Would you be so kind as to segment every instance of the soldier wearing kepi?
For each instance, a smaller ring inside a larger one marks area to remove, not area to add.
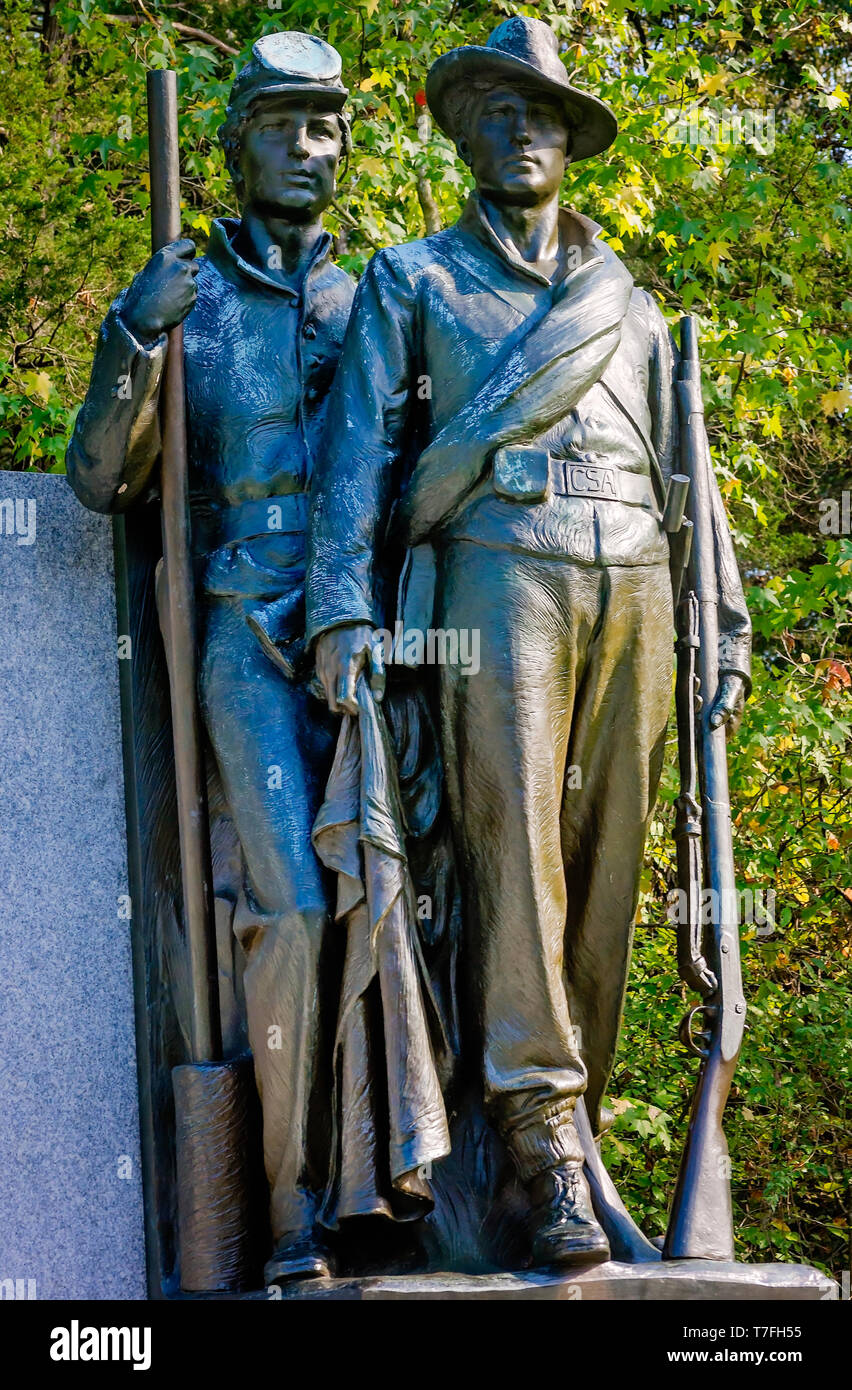
[[[112,305],[101,331],[90,386],[68,450],[68,478],[81,501],[100,512],[122,512],[150,490],[160,447],[157,405],[169,330],[184,319],[192,539],[199,569],[200,703],[242,850],[245,877],[233,924],[246,952],[245,987],[248,1029],[263,1108],[265,1164],[270,1187],[275,1253],[266,1270],[267,1281],[328,1273],[325,1253],[314,1231],[315,1194],[324,1187],[328,1123],[316,1126],[328,1080],[319,1076],[320,953],[329,917],[327,887],[309,840],[333,756],[334,723],[323,703],[311,694],[303,661],[306,502],[318,437],[352,299],[353,283],[330,259],[331,238],[322,228],[321,215],[332,199],[339,160],[349,143],[339,54],[325,42],[302,33],[278,33],[256,42],[251,62],[237,76],[220,136],[241,207],[241,219],[214,222],[206,257],[196,262],[192,241],[178,241],[156,254]]]
[[[433,64],[425,89],[432,112],[474,174],[476,189],[456,226],[427,239],[377,254],[359,286],[331,400],[323,456],[316,473],[307,590],[309,636],[316,641],[317,669],[333,707],[349,709],[374,625],[389,626],[376,586],[379,551],[389,524],[414,550],[410,572],[422,575],[427,543],[436,553],[435,627],[481,630],[479,674],[444,665],[439,674],[444,759],[467,908],[468,953],[486,1100],[531,1195],[535,1262],[564,1264],[607,1258],[608,1242],[593,1213],[572,1111],[582,1094],[594,1124],[614,1059],[644,844],[660,775],[671,693],[673,619],[667,538],[661,523],[664,490],[676,464],[673,348],[661,312],[599,236],[598,224],[557,204],[565,164],[601,153],[616,136],[616,120],[606,105],[569,85],[552,30],[537,19],[513,18],[498,26],[486,46],[456,49]],[[718,488],[713,503],[721,629],[720,682],[711,719],[717,726],[735,715],[748,686],[750,628]]]

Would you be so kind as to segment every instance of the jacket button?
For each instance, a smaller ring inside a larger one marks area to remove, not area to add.
[[[303,328],[303,336],[307,339],[312,340],[316,338],[317,332],[316,326],[311,322],[306,322]]]

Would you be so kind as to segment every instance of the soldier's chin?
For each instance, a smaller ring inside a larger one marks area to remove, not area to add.
[[[551,191],[535,173],[531,177],[519,174],[505,176],[500,182],[498,187],[488,191],[495,201],[517,206],[534,206],[541,202],[543,197]]]
[[[306,185],[281,189],[274,195],[263,200],[260,210],[265,215],[290,220],[296,222],[313,220],[328,204],[330,198],[323,198],[321,190]]]

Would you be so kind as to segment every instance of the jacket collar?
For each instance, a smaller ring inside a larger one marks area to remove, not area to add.
[[[235,251],[233,243],[240,226],[239,218],[221,218],[212,223],[207,252],[208,257],[218,270],[232,279],[242,277],[258,282],[266,288],[293,299],[298,299],[300,292],[290,286],[285,285],[266,274],[263,270],[249,263]],[[330,258],[332,239],[329,233],[324,231],[318,239],[305,272],[305,280]]]
[[[509,249],[497,234],[488,218],[478,194],[474,191],[470,196],[459,221],[459,226],[499,256],[502,261],[521,274],[541,284],[549,286],[554,283],[551,279],[517,256]],[[602,227],[592,219],[568,207],[560,207],[558,214],[560,237],[564,242],[579,242],[585,254],[587,250],[595,255],[599,249],[594,243]]]

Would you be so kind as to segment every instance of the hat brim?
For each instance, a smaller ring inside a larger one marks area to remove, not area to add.
[[[454,108],[461,103],[453,100],[453,93],[473,78],[494,78],[495,82],[531,86],[548,94],[561,103],[572,132],[572,164],[603,152],[615,139],[618,129],[616,116],[604,102],[570,85],[550,78],[532,64],[497,49],[481,46],[467,46],[452,50],[435,61],[428,73],[425,90],[428,104],[436,123],[453,140],[460,134]]]
[[[293,103],[305,99],[318,99],[332,111],[340,111],[348,98],[348,89],[340,87],[331,87],[318,83],[274,83],[253,89],[239,104],[240,114],[245,115],[255,103],[261,100],[276,99],[280,101]]]

